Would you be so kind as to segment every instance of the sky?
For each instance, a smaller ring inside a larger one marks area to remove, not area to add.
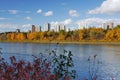
[[[88,26],[87,27],[91,26],[95,26],[99,27],[100,26],[104,23],[108,24],[110,22],[114,22],[115,26],[116,25],[120,24],[120,5],[119,7],[120,0],[0,0],[0,32],[16,31],[14,30],[19,29],[22,31],[26,31],[31,30],[31,25],[33,24],[37,26],[42,26],[42,28],[44,28],[44,24],[49,23],[51,23],[52,27],[54,27],[59,24],[63,24],[66,25],[67,28],[74,29],[78,29],[84,26]]]

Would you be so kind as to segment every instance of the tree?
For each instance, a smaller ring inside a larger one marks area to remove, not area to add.
[[[15,33],[11,33],[11,40],[15,40],[16,38],[16,34]]]
[[[25,40],[26,39],[26,35],[23,33],[18,33],[16,36],[17,39],[20,40]]]
[[[61,30],[60,32],[59,30],[59,35],[57,39],[60,40],[65,40],[66,34],[67,33],[63,30]]]
[[[11,34],[9,32],[7,35],[7,39],[10,40],[11,40]]]
[[[115,40],[117,36],[116,35],[115,36],[116,32],[115,30],[109,30],[106,34],[106,36],[105,36],[107,40],[111,40],[109,41],[114,40]]]
[[[94,39],[96,40],[99,39],[103,39],[105,35],[104,30],[101,28],[90,28],[89,31],[89,36],[91,40],[95,40]]]
[[[72,39],[78,41],[79,39],[79,30],[74,30],[73,32]]]
[[[116,40],[120,41],[120,28],[116,29],[115,28],[115,32]]]
[[[27,39],[32,40],[34,40],[34,34],[32,33],[28,33],[27,35]]]
[[[88,32],[88,30],[86,29],[81,29],[79,32],[79,40],[83,40],[88,38],[89,37]]]

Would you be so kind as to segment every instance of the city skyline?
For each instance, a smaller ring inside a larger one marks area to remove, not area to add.
[[[82,0],[70,0],[72,1],[66,0],[60,0],[62,1],[54,0],[51,1],[49,0],[40,1],[36,0],[32,1],[28,0],[19,0],[21,1],[12,0],[9,3],[9,0],[1,0],[0,6],[1,4],[0,11],[0,32],[13,31],[16,29],[19,29],[23,31],[27,31],[31,29],[31,25],[41,25],[43,29],[44,28],[44,24],[49,23],[53,26],[55,26],[59,24],[64,24],[67,28],[74,29],[80,29],[78,28],[85,26],[83,25],[92,26],[100,26],[104,23],[114,22],[114,25],[120,24],[120,10],[119,6],[120,0],[96,0],[86,0],[88,1]]]

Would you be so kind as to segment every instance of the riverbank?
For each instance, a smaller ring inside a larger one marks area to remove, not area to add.
[[[47,44],[51,43],[54,44],[58,43],[61,44],[120,44],[120,41],[46,41],[32,40],[28,40],[30,41],[26,40],[22,41],[18,40],[12,40],[14,41],[6,40],[4,41],[0,41],[2,44],[2,42],[11,43],[34,43]]]

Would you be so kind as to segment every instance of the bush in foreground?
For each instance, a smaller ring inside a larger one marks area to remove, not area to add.
[[[4,58],[0,57],[0,80],[70,80],[74,78],[75,78],[75,70],[72,70],[68,68],[74,67],[72,57],[71,51],[68,51],[64,50],[64,53],[59,55],[56,54],[55,50],[52,50],[49,56],[50,57],[46,57],[41,53],[40,52],[39,56],[32,56],[33,58],[33,60],[31,61],[17,60],[15,56],[11,56],[10,59],[10,63],[6,62]]]

